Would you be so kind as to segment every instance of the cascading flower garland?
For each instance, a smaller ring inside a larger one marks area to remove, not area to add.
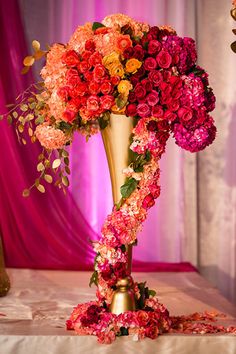
[[[25,58],[24,73],[39,58],[46,55],[46,63],[41,72],[44,82],[32,87],[19,97],[17,107],[11,110],[8,116],[9,122],[15,121],[18,137],[24,144],[26,140],[20,135],[28,124],[28,132],[33,142],[38,139],[43,147],[37,168],[40,173],[34,184],[41,193],[45,191],[42,180],[51,183],[56,176],[56,185],[63,189],[68,185],[69,161],[66,145],[72,144],[74,131],[78,131],[88,138],[108,125],[111,113],[125,114],[128,118],[135,117],[137,124],[133,130],[130,148],[133,152],[133,159],[129,166],[124,166],[123,172],[127,178],[121,189],[122,198],[105,220],[100,240],[92,243],[96,254],[94,271],[90,284],[95,283],[97,287],[97,300],[76,306],[67,323],[67,329],[73,329],[80,334],[93,334],[98,336],[98,340],[103,343],[110,343],[119,335],[133,334],[135,339],[147,337],[156,338],[160,333],[179,330],[206,333],[212,333],[220,329],[214,326],[202,324],[191,324],[195,321],[214,320],[215,314],[206,314],[187,317],[171,318],[166,308],[159,303],[154,291],[148,289],[145,283],[135,283],[127,268],[127,246],[136,244],[136,236],[146,218],[148,209],[153,206],[160,193],[158,161],[165,150],[166,142],[172,132],[178,146],[193,152],[200,151],[213,142],[216,132],[213,119],[209,114],[215,107],[215,97],[209,85],[207,73],[196,64],[197,55],[194,41],[190,38],[180,38],[172,28],[165,26],[159,27],[137,22],[124,14],[107,16],[101,23],[88,23],[77,28],[67,45],[55,44],[47,52],[41,51],[39,42],[33,41],[34,54]],[[129,311],[117,316],[109,312],[109,306],[118,280],[127,276],[135,295],[137,311]],[[224,332],[235,332],[235,328],[221,329]],[[52,162],[52,152],[59,154]],[[31,190],[27,189],[23,194],[27,197]],[[50,167],[55,173],[49,175]]]

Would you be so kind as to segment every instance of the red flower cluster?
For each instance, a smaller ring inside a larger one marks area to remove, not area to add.
[[[63,120],[71,123],[76,118],[78,111],[83,121],[93,120],[97,118],[106,111],[110,110],[114,104],[115,100],[112,94],[114,90],[114,86],[119,83],[120,78],[116,76],[110,77],[106,69],[102,64],[102,56],[99,52],[95,51],[95,45],[92,40],[87,41],[85,46],[86,50],[80,55],[76,51],[72,50],[67,51],[62,57],[62,61],[67,67],[66,79],[67,84],[59,89],[58,89],[57,94],[63,99],[66,104],[66,108],[63,114]]]

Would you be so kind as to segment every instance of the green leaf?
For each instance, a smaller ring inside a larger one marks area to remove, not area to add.
[[[12,117],[9,115],[8,114],[7,119],[8,123],[11,124],[12,124]]]
[[[71,172],[69,167],[67,166],[65,166],[65,170],[68,175],[70,175]]]
[[[105,129],[109,123],[109,121],[108,120],[104,120],[102,116],[100,119],[99,117],[98,123],[99,121],[99,126],[101,130]]]
[[[28,105],[27,104],[23,104],[20,106],[20,110],[24,112],[26,112],[28,109]]]
[[[122,197],[124,198],[128,198],[136,188],[138,184],[138,181],[136,179],[132,178],[128,179],[126,183],[123,185],[122,185],[120,189]]]
[[[43,123],[44,121],[44,117],[42,116],[38,116],[38,117],[35,121],[35,122],[37,125]]]
[[[128,328],[124,327],[120,327],[120,335],[123,336],[128,336],[129,335]]]
[[[18,117],[18,113],[15,111],[14,110],[13,114],[12,114],[15,119]]]
[[[98,283],[98,272],[96,271],[94,271],[90,279],[89,286],[90,287],[93,285],[91,284],[95,284],[97,287]]]
[[[62,150],[62,157],[68,157],[69,155],[68,151],[64,150]]]
[[[154,296],[156,295],[156,291],[154,290],[148,290],[148,292],[149,296],[155,297]]]
[[[102,23],[96,22],[94,22],[92,26],[92,30],[94,31],[99,28],[104,27],[105,27]]]
[[[69,164],[69,158],[67,157],[65,157],[64,160],[65,165],[68,166]]]
[[[127,103],[127,98],[128,100],[127,96],[121,95],[119,95],[115,100],[116,104],[119,109],[120,110],[125,107],[125,106]]]

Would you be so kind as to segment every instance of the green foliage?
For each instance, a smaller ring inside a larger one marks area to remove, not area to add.
[[[137,180],[133,178],[129,178],[125,183],[126,184],[122,185],[120,189],[122,197],[126,199],[127,198],[129,197],[136,188],[138,184],[138,182]]]
[[[99,28],[104,27],[105,27],[102,23],[96,22],[94,22],[92,26],[92,30],[94,31]]]

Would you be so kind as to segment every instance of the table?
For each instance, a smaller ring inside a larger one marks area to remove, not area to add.
[[[91,273],[86,272],[17,269],[9,269],[8,273],[11,279],[12,287],[8,296],[0,299],[0,354],[54,354],[119,353],[178,354],[236,354],[236,336],[219,334],[209,335],[191,335],[165,334],[154,340],[148,339],[138,342],[132,341],[132,336],[119,338],[110,345],[102,345],[97,343],[96,337],[90,336],[77,336],[74,332],[65,330],[65,322],[75,305],[80,302],[85,302],[95,298],[95,288],[89,288],[88,284]],[[197,311],[214,310],[225,313],[228,317],[219,321],[223,324],[236,326],[236,309],[210,284],[196,272],[180,273],[162,273],[133,273],[134,279],[138,281],[147,280],[149,288],[157,290],[159,299],[169,310],[172,315],[189,314]]]

